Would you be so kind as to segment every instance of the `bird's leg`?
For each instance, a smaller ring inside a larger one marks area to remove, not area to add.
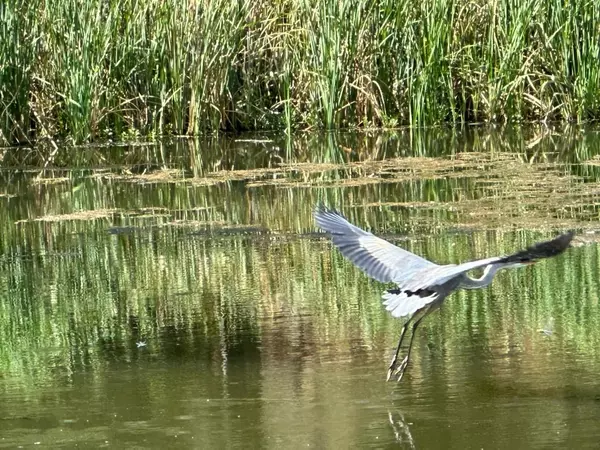
[[[409,319],[404,325],[401,331],[401,332],[398,344],[396,350],[389,367],[387,376],[386,381],[389,381],[393,373],[396,366],[398,356],[403,340],[405,334],[411,319]]]
[[[397,381],[400,382],[407,367],[409,362],[413,342],[417,329],[417,328],[421,321],[427,314],[424,314],[413,324],[411,337],[410,337],[408,349],[407,354],[396,371],[395,371],[394,375],[397,375]],[[389,380],[389,374],[388,377]]]

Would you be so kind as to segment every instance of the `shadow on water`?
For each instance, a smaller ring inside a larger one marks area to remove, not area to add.
[[[462,130],[401,131],[384,134],[301,135],[289,140],[278,136],[164,142],[159,144],[61,150],[50,158],[41,151],[5,150],[0,168],[0,400],[0,447],[40,444],[55,446],[112,445],[138,447],[329,447],[476,448],[589,447],[598,442],[600,345],[597,233],[600,141],[595,130],[536,128],[498,131],[469,128]],[[509,253],[566,229],[578,229],[577,246],[566,254],[527,269],[502,273],[487,290],[456,293],[424,323],[415,341],[414,360],[401,385],[383,381],[402,323],[389,317],[379,301],[384,285],[371,281],[348,262],[315,230],[311,211],[319,200],[340,208],[354,222],[410,250],[443,264]]]

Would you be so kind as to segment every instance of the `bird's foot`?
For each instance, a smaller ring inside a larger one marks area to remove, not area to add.
[[[408,365],[409,360],[408,355],[402,360],[402,361],[398,368],[395,370],[394,375],[397,376],[397,382],[400,382]],[[388,380],[391,376],[391,374],[388,374]]]
[[[394,357],[388,369],[386,380],[386,382],[389,381],[392,377],[395,371],[396,367],[397,357]]]
[[[391,378],[394,372],[394,367],[392,366],[390,366],[387,373],[386,382],[388,382]]]

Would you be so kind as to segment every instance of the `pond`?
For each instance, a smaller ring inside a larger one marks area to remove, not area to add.
[[[473,127],[460,130],[438,129],[381,133],[210,138],[145,144],[61,149],[49,155],[22,149],[4,149],[0,174],[0,447],[232,448],[594,448],[600,440],[600,355],[599,258],[600,138],[597,129],[539,128],[494,130]],[[572,250],[527,268],[500,272],[490,288],[457,292],[422,323],[414,345],[411,365],[401,383],[385,382],[386,372],[403,323],[387,314],[380,298],[387,285],[371,280],[345,259],[315,227],[312,212],[318,201],[339,209],[354,223],[437,263],[453,263],[513,252],[572,228],[578,232]]]

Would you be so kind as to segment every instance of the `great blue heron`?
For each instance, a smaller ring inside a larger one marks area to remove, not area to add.
[[[531,264],[541,259],[559,255],[568,248],[575,232],[564,233],[552,240],[536,244],[524,250],[508,256],[499,256],[458,264],[438,265],[390,243],[353,225],[337,212],[322,205],[318,205],[315,211],[315,218],[318,226],[328,233],[341,253],[371,277],[381,282],[394,282],[398,287],[386,291],[383,296],[384,304],[393,317],[408,317],[402,329],[397,347],[388,371],[387,381],[395,374],[400,382],[409,362],[413,340],[418,326],[423,318],[440,307],[447,296],[457,289],[476,289],[488,286],[498,270]],[[413,322],[411,335],[406,356],[396,369],[397,359],[407,328]],[[471,278],[467,273],[476,268],[484,268],[483,275],[479,278]]]

